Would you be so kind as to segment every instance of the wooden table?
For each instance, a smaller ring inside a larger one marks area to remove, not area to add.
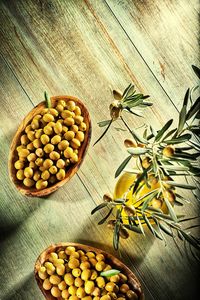
[[[158,1],[104,0],[45,0],[8,0],[0,3],[0,54],[1,82],[0,137],[1,144],[0,177],[0,229],[1,233],[0,260],[0,300],[7,300],[36,300],[44,299],[34,280],[33,271],[34,263],[39,253],[51,243],[63,241],[75,241],[97,246],[112,253],[112,235],[105,225],[98,226],[99,215],[91,216],[90,212],[101,200],[103,194],[108,191],[112,192],[115,184],[114,171],[125,156],[122,140],[129,134],[114,129],[95,147],[90,146],[88,153],[80,170],[64,187],[45,199],[23,197],[9,180],[7,167],[9,148],[13,135],[24,116],[38,103],[43,100],[43,94],[45,90],[51,95],[75,95],[85,102],[91,114],[93,128],[92,145],[102,131],[96,123],[109,117],[108,107],[112,99],[111,91],[115,88],[124,89],[130,82],[134,82],[138,90],[150,95],[155,106],[144,111],[146,122],[158,128],[172,116],[176,121],[186,89],[196,84],[196,78],[191,68],[191,64],[198,65],[198,16],[199,6],[197,0]],[[173,242],[168,240],[167,246],[147,234],[147,238],[132,234],[131,238],[121,243],[121,258],[135,273],[141,281],[147,300],[153,299],[162,300],[193,299],[197,288],[197,263],[189,261],[186,256],[181,257]],[[197,213],[198,204],[193,200],[191,205],[186,206],[185,211],[190,215]],[[127,118],[136,127],[142,125],[144,121],[136,117]]]

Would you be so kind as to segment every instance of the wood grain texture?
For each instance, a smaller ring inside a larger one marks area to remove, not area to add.
[[[157,0],[153,1],[137,1],[126,0],[118,1],[106,0],[107,4],[126,33],[128,37],[141,56],[144,62],[149,68],[154,76],[166,93],[172,100],[174,104],[180,110],[182,102],[182,97],[189,86],[193,86],[197,81],[192,70],[191,65],[199,65],[199,25],[198,21],[199,5],[199,1],[195,0],[189,1],[185,0],[169,1],[171,0],[161,1]]]
[[[0,298],[22,300],[43,299],[33,279],[33,268],[36,257],[50,244],[62,241],[74,241],[93,245],[113,253],[111,249],[112,235],[104,225],[97,226],[97,221],[101,216],[90,217],[90,212],[101,199],[103,194],[108,191],[112,192],[115,184],[114,175],[116,168],[126,155],[122,142],[128,133],[111,128],[110,133],[96,146],[90,148],[77,175],[55,193],[42,201],[37,198],[27,199],[17,192],[8,179],[7,162],[10,142],[21,121],[33,107],[42,101],[44,89],[51,95],[70,94],[84,100],[90,113],[93,125],[93,143],[101,132],[96,122],[109,118],[108,107],[112,100],[111,91],[114,88],[124,89],[130,81],[134,82],[138,90],[150,95],[155,106],[142,112],[146,121],[157,128],[172,116],[176,120],[178,116],[176,108],[179,104],[176,99],[182,99],[188,84],[188,69],[186,60],[183,65],[181,84],[179,84],[180,69],[170,69],[173,76],[167,79],[168,73],[164,73],[170,89],[163,85],[162,74],[155,78],[155,70],[152,63],[144,61],[145,52],[155,52],[153,35],[150,36],[147,50],[143,38],[139,44],[145,46],[140,49],[135,47],[125,31],[118,22],[130,15],[124,13],[125,1],[110,1],[108,6],[104,1],[61,1],[57,0],[27,1],[2,1],[0,9],[1,61],[1,112],[1,156],[6,158],[0,161],[2,175],[0,179],[2,188],[0,205],[3,235],[1,242],[1,287]],[[147,299],[169,300],[190,299],[196,293],[197,285],[196,266],[180,256],[172,241],[168,241],[166,247],[147,233],[146,238],[132,234],[130,239],[121,243],[121,253],[123,261],[128,264],[141,282]],[[144,123],[143,119],[126,116],[130,125],[136,128]],[[196,214],[199,206],[194,201],[183,210],[190,215]],[[165,63],[171,66],[181,59],[175,55],[167,57]],[[170,11],[175,13],[182,24],[182,17],[176,9],[176,5],[170,2]],[[156,43],[156,50],[162,49],[163,40],[165,36],[165,31]],[[190,9],[188,13],[189,27],[193,28],[194,17]],[[130,27],[137,28],[139,22],[131,17]],[[141,23],[151,26],[151,18],[147,23],[139,12],[137,16],[141,15]],[[158,10],[156,17],[163,19],[163,11]],[[191,72],[189,76],[191,85],[196,78]],[[135,9],[135,1],[129,3],[130,10]],[[114,127],[121,127],[120,121],[115,123]],[[182,26],[178,24],[176,30],[182,30]],[[162,1],[166,7],[169,1]],[[171,93],[169,98],[164,90]],[[113,11],[117,5],[117,14]],[[170,33],[166,33],[167,39]]]
[[[26,116],[21,123],[14,136],[11,144],[10,149],[8,164],[10,178],[14,183],[16,187],[23,195],[35,197],[43,197],[48,195],[54,192],[61,187],[71,179],[73,175],[77,172],[81,165],[85,156],[90,142],[91,136],[91,122],[88,110],[81,100],[75,97],[63,95],[64,96],[55,96],[50,98],[51,103],[52,107],[56,107],[57,101],[62,100],[66,102],[66,103],[71,100],[75,102],[77,106],[81,108],[81,114],[86,125],[86,129],[83,143],[82,143],[78,153],[78,161],[76,164],[72,165],[66,170],[66,174],[64,179],[56,183],[51,186],[41,190],[37,190],[35,187],[31,188],[26,187],[22,182],[17,179],[16,174],[16,170],[14,164],[18,158],[18,154],[16,148],[21,144],[20,139],[25,130],[26,126],[30,124],[33,118],[41,112],[45,107],[45,103],[44,101],[40,103],[29,112]]]

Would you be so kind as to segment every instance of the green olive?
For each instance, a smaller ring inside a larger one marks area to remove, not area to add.
[[[47,108],[43,108],[45,109],[41,109],[43,110],[39,113],[42,115],[46,114],[47,112],[48,114],[49,109]]]
[[[74,110],[75,115],[78,115],[76,116],[81,115],[81,108],[78,106],[76,106]]]
[[[138,298],[137,294],[132,290],[128,290],[130,291],[127,291],[126,295],[128,299],[135,300],[139,299]]]
[[[26,167],[24,170],[24,174],[26,178],[31,178],[33,175],[33,169],[29,167]]]
[[[92,270],[90,279],[93,280],[95,280],[98,276],[98,274],[96,270]]]
[[[61,296],[63,297],[61,298],[68,299],[70,295],[69,294],[69,293],[67,289],[63,289],[65,290],[62,290]]]
[[[20,149],[18,152],[19,157],[20,157],[24,158],[28,156],[30,152],[29,151],[28,149]]]
[[[48,184],[48,181],[46,181],[41,179],[37,181],[36,184],[36,189],[40,189],[38,190],[46,188]]]
[[[67,141],[68,141],[72,140],[75,136],[75,133],[73,131],[69,131],[65,133],[64,136]]]
[[[58,257],[65,260],[66,258],[67,260],[67,256],[65,252],[63,251],[65,250],[62,250],[58,252]]]
[[[83,300],[90,300],[94,299],[90,296],[86,296],[81,299]],[[73,299],[68,299],[71,300]],[[74,300],[75,300],[75,299],[74,298]]]
[[[43,158],[38,157],[35,161],[35,164],[38,166],[42,166],[43,164],[43,160],[44,162]],[[37,148],[36,152],[38,150]]]
[[[79,162],[78,161],[78,155],[75,153],[73,153],[70,158],[70,162],[75,163]]]
[[[82,131],[78,131],[75,136],[75,138],[81,142],[85,141],[84,140],[84,136],[85,136],[83,132]]]
[[[57,275],[51,275],[49,278],[50,283],[54,285],[57,285],[61,282],[61,278]]]
[[[101,276],[100,276],[96,278],[97,286],[101,289],[105,287],[105,279]]]
[[[83,121],[83,117],[79,115],[77,117],[77,114],[74,118],[75,123],[78,125],[80,125]]]
[[[41,174],[41,178],[44,180],[48,180],[50,176],[50,174],[48,170],[44,170]]]
[[[39,121],[37,119],[33,119],[31,123],[31,126],[33,130],[40,128],[39,127]]]
[[[91,266],[89,262],[87,261],[82,261],[80,265],[81,270],[89,269]]]
[[[119,273],[120,281],[123,283],[127,282],[128,279],[126,275],[122,273]]]
[[[52,285],[49,280],[49,278],[46,278],[43,283],[43,286],[44,290],[50,290],[52,286]]]
[[[39,114],[37,116],[36,114],[33,118],[33,120],[39,120],[43,117]]]
[[[37,129],[35,133],[35,136],[38,140],[40,138],[43,133],[43,129]]]
[[[105,256],[102,254],[100,253],[96,255],[96,260],[99,261],[105,260]]]
[[[53,161],[49,159],[45,159],[43,163],[43,165],[45,169],[49,169],[53,164]]]
[[[38,170],[37,169],[34,173],[33,177],[34,181],[38,181],[40,179],[41,175],[40,171]]]
[[[116,283],[120,281],[120,276],[117,274],[118,275],[114,275],[109,278],[110,281]]]
[[[56,107],[56,110],[61,113],[64,109],[64,106],[60,104],[59,103]]]
[[[22,134],[20,141],[21,139],[21,144],[23,145],[27,145],[29,142],[29,140],[26,134],[24,134],[23,136]]]
[[[64,108],[66,105],[66,104],[65,100],[62,100],[62,99],[58,101],[58,104],[62,105]]]
[[[67,158],[71,158],[73,155],[73,149],[71,147],[67,147],[64,151],[64,156]]]
[[[130,289],[128,284],[123,283],[120,287],[120,292],[125,293],[127,293],[129,290]]]
[[[66,284],[64,280],[62,281],[58,284],[58,288],[62,291],[66,290],[67,285]],[[62,297],[64,298],[63,295]],[[64,275],[64,274],[63,273],[63,275]]]
[[[82,271],[81,270],[80,268],[75,268],[73,269],[72,270],[72,275],[75,277],[79,277],[80,276]]]
[[[40,139],[34,139],[33,144],[33,145],[37,150],[37,148],[41,148],[42,144]]]
[[[85,297],[86,294],[84,288],[82,287],[78,287],[77,291],[76,292],[77,297],[81,299],[84,297]]]
[[[51,142],[54,146],[55,145],[59,143],[60,143],[61,139],[61,137],[62,136],[56,135],[52,137]]]
[[[57,123],[61,123],[63,125],[64,120],[63,119],[59,119],[58,118]]]
[[[66,140],[62,140],[58,145],[58,149],[62,151],[66,149],[69,145],[69,142]]]
[[[62,124],[59,122],[57,122],[54,127],[54,130],[56,134],[60,134],[62,131]]]
[[[24,167],[24,162],[19,160],[17,160],[14,165],[15,167],[15,169],[20,170],[18,169],[23,169]]]
[[[56,165],[59,169],[63,169],[65,166],[65,161],[63,159],[59,159],[58,161],[57,159]]]
[[[101,292],[100,288],[96,287],[95,287],[92,293],[93,296],[98,297],[101,295]]]
[[[54,151],[52,151],[49,155],[50,159],[54,160],[58,160],[60,158],[60,154],[58,152]]]
[[[65,266],[63,264],[59,264],[58,266],[57,264],[56,270],[57,274],[61,276],[63,276],[65,273]]]
[[[78,139],[74,138],[70,141],[70,146],[75,149],[79,148],[81,145],[81,143]]]
[[[74,131],[72,132],[77,133],[79,128],[78,127],[78,126],[74,124],[74,126],[73,124],[70,128],[70,131]]]
[[[61,114],[62,118],[65,119],[71,117],[72,117],[72,112],[68,110],[64,110]]]
[[[42,134],[40,138],[41,141],[43,145],[47,145],[45,144],[49,143],[50,138],[49,137],[47,134]]]
[[[56,178],[61,181],[62,180],[65,178],[65,170],[63,169],[59,169],[58,173],[56,174]]]
[[[35,135],[34,131],[28,131],[27,134],[28,139],[31,141],[33,141],[35,139]]]
[[[44,265],[46,268],[47,272],[49,275],[53,275],[54,274],[56,269],[54,265],[50,262],[45,262]]]
[[[105,289],[109,292],[114,292],[114,293],[118,292],[119,289],[117,285],[113,282],[108,282],[105,287]]]
[[[56,174],[58,170],[56,166],[52,165],[54,166],[52,166],[49,168],[49,172],[52,174]]]
[[[90,258],[89,261],[93,267],[94,266],[95,266],[97,262],[98,261],[94,258]]]
[[[81,287],[84,283],[84,282],[80,277],[76,277],[78,278],[75,278],[74,283],[75,286],[77,287]]]
[[[63,125],[62,128],[62,132],[65,133],[69,130],[67,126]]]
[[[73,285],[74,281],[74,278],[72,274],[70,273],[66,273],[64,276],[64,280],[66,283],[66,284],[70,286]]]
[[[35,152],[38,157],[43,157],[44,153],[43,149],[41,148],[37,148]]]
[[[39,277],[43,280],[45,280],[46,279],[48,275],[46,271],[45,272],[41,272],[39,269],[38,273]]]
[[[87,294],[92,294],[92,293],[94,290],[95,286],[94,281],[89,280],[85,282],[85,290]]]
[[[105,262],[103,261],[98,261],[96,265],[95,266],[96,270],[98,271],[102,271],[105,267]]]
[[[25,176],[24,175],[24,171],[21,169],[17,171],[16,176],[18,180],[24,180]]]
[[[28,151],[29,149],[30,151],[34,150],[34,147],[32,142],[30,143],[26,146]]]
[[[34,161],[30,161],[32,162],[29,162],[29,167],[33,169],[37,169],[35,168],[37,167]]]
[[[59,113],[58,112],[55,108],[50,108],[49,110],[50,114],[54,116],[55,117],[57,117]]]
[[[77,287],[76,287],[72,285],[70,286],[69,286],[68,290],[69,294],[73,296],[76,295]]]
[[[53,128],[51,126],[47,125],[43,128],[44,133],[47,135],[51,135],[53,132]]]
[[[32,128],[30,124],[26,126],[25,131],[27,134],[28,132],[28,131],[32,130]]]
[[[61,296],[61,292],[58,287],[54,286],[51,288],[51,292],[52,296],[57,298]]]
[[[89,269],[84,269],[81,274],[81,279],[85,281],[89,280],[89,279],[91,275],[91,270]]]
[[[28,178],[24,178],[23,183],[24,185],[28,187],[32,187],[35,183],[32,179]]]
[[[70,100],[70,102],[69,100],[66,104],[67,109],[71,111],[75,111],[74,110],[76,106],[75,102]]]
[[[68,126],[70,126],[74,125],[75,122],[73,118],[72,117],[68,117],[64,119],[64,124]]]
[[[53,145],[49,143],[50,144],[46,144],[44,147],[44,152],[47,153],[51,153],[54,149],[54,145]]]
[[[68,263],[69,268],[71,269],[78,268],[80,264],[79,260],[76,258],[71,258]]]
[[[86,123],[82,122],[79,126],[79,130],[82,131],[86,131],[87,128]]]
[[[43,115],[43,120],[47,123],[52,122],[50,121],[54,121],[54,116],[49,113],[47,113]]]

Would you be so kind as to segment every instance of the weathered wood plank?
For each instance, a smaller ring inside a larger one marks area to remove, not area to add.
[[[164,1],[134,1],[128,0],[118,1],[106,0],[106,2],[121,25],[134,46],[140,54],[145,64],[147,64],[153,75],[163,88],[168,96],[172,99],[175,105],[180,109],[182,101],[182,96],[187,88],[194,85],[197,80],[194,76],[191,65],[199,65],[199,45],[198,41],[199,27],[198,17],[199,7],[199,1],[195,0],[189,1],[185,0],[173,1],[168,0]]]
[[[177,116],[176,110],[172,107],[171,103],[154,78],[106,5],[98,2],[50,1],[40,1],[41,4],[31,1],[12,1],[8,3],[4,1],[1,7],[1,24],[0,29],[2,36],[1,52],[8,62],[21,85],[30,98],[34,105],[41,101],[44,90],[48,90],[51,95],[66,94],[76,95],[86,102],[91,113],[93,124],[93,141],[99,136],[100,131],[97,127],[96,122],[108,117],[107,108],[111,95],[109,86],[114,87],[124,88],[130,80],[134,81],[139,89],[152,95],[152,99],[155,104],[153,109],[148,109],[144,114],[149,123],[158,126],[172,116]],[[102,243],[101,248],[109,248],[111,244],[111,235],[104,226],[98,227],[94,223],[98,217],[90,218],[89,214],[94,205],[89,195],[97,202],[104,192],[113,188],[115,182],[113,178],[114,170],[124,157],[125,151],[122,147],[122,141],[126,134],[112,130],[96,148],[91,148],[79,173],[83,186],[76,177],[65,186],[42,203],[40,208],[31,216],[19,231],[5,242],[3,254],[8,252],[7,259],[12,260],[11,245],[15,245],[14,250],[21,256],[17,250],[22,243],[22,253],[26,251],[30,259],[28,267],[22,266],[23,275],[18,279],[17,266],[12,272],[10,268],[8,279],[12,275],[18,283],[29,274],[36,255],[47,245],[53,241],[79,240],[84,236],[93,243]],[[193,275],[195,267],[191,268],[185,260],[181,261],[177,252],[170,242],[167,248],[151,239],[146,240],[142,237],[133,236],[132,240],[125,241],[122,247],[123,259],[128,262],[132,269],[143,278],[144,283],[147,287],[146,294],[148,299],[172,299],[176,291],[183,297],[189,294],[195,286],[195,279]],[[162,278],[172,265],[177,266],[173,277],[173,281],[165,276],[165,282],[157,280]],[[18,93],[16,97],[17,109],[26,102],[21,100],[22,96]],[[20,290],[19,295],[22,299],[32,299],[32,292],[27,293],[29,298]],[[134,127],[142,124],[143,120],[134,119]],[[9,184],[4,192],[6,201],[10,191]],[[76,225],[78,211],[82,220]],[[21,121],[16,119],[12,124],[13,128]],[[190,288],[185,292],[186,281],[190,283]],[[8,119],[8,114],[4,110],[2,117]],[[24,115],[31,109],[26,105]],[[158,259],[160,253],[164,253],[163,259]],[[62,228],[71,228],[69,232],[65,232]],[[10,102],[10,98],[7,99],[6,109]],[[4,290],[8,295],[8,284]],[[9,93],[14,97],[15,90]],[[32,243],[33,235],[36,242]],[[197,209],[194,203],[193,210]]]

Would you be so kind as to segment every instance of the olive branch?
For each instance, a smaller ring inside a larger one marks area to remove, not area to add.
[[[200,250],[200,238],[195,237],[190,230],[199,226],[199,224],[184,227],[184,224],[192,220],[198,220],[200,216],[191,217],[187,217],[183,215],[177,215],[174,208],[177,205],[182,206],[189,201],[179,193],[179,189],[190,190],[194,193],[194,190],[198,190],[198,178],[200,174],[198,159],[200,155],[200,147],[199,140],[200,126],[199,122],[200,116],[200,96],[194,100],[193,95],[199,86],[187,90],[184,98],[182,107],[179,114],[178,125],[172,128],[173,119],[169,120],[160,130],[156,130],[151,126],[146,126],[141,136],[136,130],[129,127],[122,115],[123,109],[137,116],[141,116],[136,112],[136,108],[146,107],[153,104],[144,100],[149,97],[142,94],[136,94],[134,85],[130,84],[125,90],[123,94],[117,91],[112,91],[115,99],[110,106],[110,120],[99,122],[99,127],[108,126],[96,143],[105,135],[113,121],[120,119],[132,137],[132,139],[125,139],[124,144],[127,149],[128,155],[115,172],[115,177],[117,177],[124,171],[133,174],[133,181],[128,190],[124,195],[122,199],[113,199],[111,195],[105,194],[103,198],[104,202],[93,209],[92,214],[101,209],[107,208],[108,212],[98,224],[104,224],[116,209],[115,218],[108,221],[108,227],[113,230],[113,247],[118,250],[120,238],[128,238],[130,231],[145,235],[144,224],[155,237],[166,242],[165,234],[171,237],[180,251],[177,241],[177,238],[185,243],[188,243],[192,254],[198,260],[198,256],[194,250]],[[127,204],[129,192],[137,200],[132,203],[131,207]],[[149,188],[149,192],[140,197],[140,191],[145,184]],[[126,169],[128,163],[134,159],[136,163],[136,168]],[[195,73],[200,79],[200,71],[197,67],[192,66]],[[185,178],[185,182],[180,182],[177,178]],[[193,184],[189,184],[188,177],[192,180]],[[158,188],[152,188],[156,183]],[[194,195],[198,200],[198,195]]]

